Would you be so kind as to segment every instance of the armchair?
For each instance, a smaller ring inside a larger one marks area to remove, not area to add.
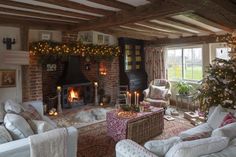
[[[149,102],[151,105],[156,106],[161,106],[165,108],[169,105],[169,100],[171,96],[171,85],[169,81],[164,79],[154,79],[154,80],[150,82],[149,87],[143,91],[144,97],[144,101]]]

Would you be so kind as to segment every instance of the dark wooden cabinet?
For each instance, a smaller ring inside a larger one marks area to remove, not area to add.
[[[145,71],[144,56],[144,49],[143,42],[142,40],[138,40],[126,38],[119,38],[119,44],[121,49],[120,64],[120,84],[123,85],[128,85],[130,91],[137,91],[141,94],[144,89],[146,89],[147,85],[147,75]]]

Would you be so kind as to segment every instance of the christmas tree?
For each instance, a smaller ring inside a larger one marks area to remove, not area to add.
[[[228,36],[221,39],[219,40],[227,42],[227,45],[231,48],[231,52],[230,53],[231,59],[229,60],[218,59],[218,58],[214,60],[207,70],[208,75],[204,78],[201,85],[196,99],[199,100],[200,104],[200,109],[203,111],[208,111],[208,109],[212,106],[216,106],[220,104],[222,107],[229,108],[235,108],[236,106],[236,60],[235,56],[236,52],[236,40],[235,36],[229,35]]]

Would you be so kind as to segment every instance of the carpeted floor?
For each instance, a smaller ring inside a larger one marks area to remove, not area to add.
[[[106,133],[106,122],[101,122],[99,123],[93,124],[79,129],[78,153],[78,157],[115,157],[115,143],[112,138],[107,136]],[[174,136],[178,135],[181,132],[188,129],[193,127],[193,125],[191,125],[189,121],[188,121],[183,118],[177,118],[173,121],[164,121],[164,130],[162,134],[154,138],[155,139],[165,139]]]

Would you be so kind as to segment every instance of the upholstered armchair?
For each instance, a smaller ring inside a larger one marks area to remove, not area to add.
[[[156,79],[152,81],[151,81],[148,88],[147,89],[143,91],[144,97],[144,101],[148,102],[153,106],[163,107],[166,108],[169,104],[169,100],[171,96],[171,85],[169,81],[164,79]]]

